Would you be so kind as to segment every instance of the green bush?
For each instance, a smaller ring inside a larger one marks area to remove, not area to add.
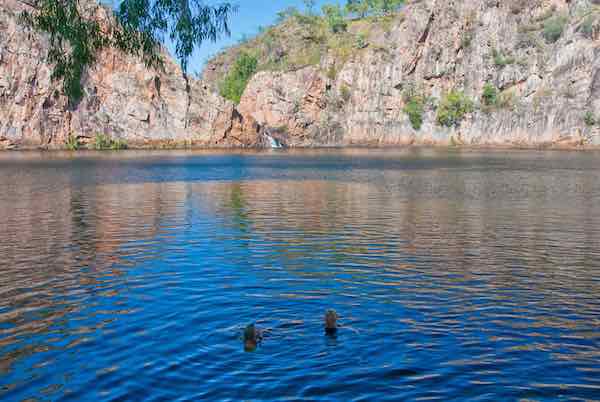
[[[111,150],[124,150],[128,148],[128,145],[126,141],[122,139],[112,139],[110,147]]]
[[[346,31],[347,27],[347,22],[346,22],[344,13],[342,9],[338,4],[332,5],[327,4],[322,7],[322,11],[329,28],[333,33],[338,33]]]
[[[466,49],[470,47],[474,36],[473,32],[469,31],[466,31],[461,34],[461,45],[463,49]]]
[[[80,149],[81,145],[77,137],[77,136],[70,135],[67,139],[65,143],[65,146],[67,150],[71,151],[75,151]]]
[[[122,150],[127,149],[127,142],[122,139],[114,139],[109,136],[105,134],[97,134],[94,138],[92,145],[92,149],[97,150]]]
[[[436,118],[438,124],[448,127],[458,126],[466,114],[472,112],[473,108],[473,102],[461,91],[452,90],[444,96],[439,105]]]
[[[355,47],[358,49],[363,49],[367,47],[368,46],[367,37],[364,33],[359,33],[356,37]]]
[[[111,139],[108,135],[104,134],[96,134],[96,135],[93,140],[92,144],[92,148],[96,150],[105,150],[110,149],[111,145]]]
[[[362,19],[369,15],[370,10],[370,6],[367,0],[348,0],[346,4],[346,9],[348,13]]]
[[[344,103],[346,103],[350,101],[351,97],[351,91],[349,87],[347,85],[343,84],[342,84],[340,88],[340,95]]]
[[[416,95],[409,98],[403,110],[408,116],[412,127],[416,130],[420,130],[423,122],[424,104],[425,103],[423,97]]]
[[[587,126],[592,126],[596,125],[597,122],[595,117],[593,113],[591,111],[587,111],[584,116],[584,121]]]
[[[592,14],[593,15],[588,15],[584,20],[580,28],[580,31],[588,38],[592,38],[594,31],[594,27],[596,20],[596,16]]]
[[[492,54],[494,61],[495,66],[504,67],[511,64],[514,64],[515,60],[514,57],[508,56],[506,56],[501,52],[495,49],[492,49]]]
[[[238,104],[249,81],[255,73],[257,68],[258,62],[256,56],[245,53],[240,53],[235,63],[219,86],[221,96]]]
[[[486,83],[483,88],[482,99],[483,104],[488,107],[495,106],[498,100],[497,98],[498,96],[498,92],[497,88],[493,85],[489,83]]]
[[[567,17],[563,16],[555,16],[550,18],[549,18],[544,22],[543,31],[543,35],[547,42],[551,43],[555,43],[561,37],[565,27],[567,23]]]
[[[370,15],[388,15],[398,10],[405,2],[405,0],[347,0],[346,9],[348,12],[360,18],[364,18]]]

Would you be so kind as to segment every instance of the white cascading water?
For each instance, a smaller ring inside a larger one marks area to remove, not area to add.
[[[276,139],[269,135],[270,134],[265,133],[264,135],[265,135],[269,143],[270,148],[275,149],[277,149],[282,148],[282,144]]]

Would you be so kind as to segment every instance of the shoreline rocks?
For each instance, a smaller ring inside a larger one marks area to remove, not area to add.
[[[0,12],[0,149],[64,149],[72,136],[86,143],[100,133],[126,142],[130,148],[266,148],[265,133],[286,147],[399,146],[459,146],[479,148],[594,149],[600,146],[600,125],[589,123],[588,115],[600,119],[600,15],[589,0],[544,0],[497,2],[478,0],[466,2],[444,2],[429,0],[410,3],[383,28],[375,24],[361,40],[369,45],[357,47],[344,61],[331,50],[322,53],[319,63],[290,70],[258,72],[250,81],[238,106],[216,93],[216,84],[240,49],[231,48],[210,61],[202,81],[184,76],[176,63],[165,53],[165,71],[150,71],[141,61],[107,49],[84,77],[84,97],[75,109],[69,109],[59,84],[50,80],[51,68],[45,61],[47,39],[21,26],[17,19],[23,5],[18,0],[7,0]],[[455,127],[442,127],[437,121],[437,110],[447,92],[458,88],[475,105]],[[568,18],[559,39],[554,44],[544,40],[543,23],[556,14]],[[421,128],[414,129],[405,110],[410,96],[417,94],[423,99]],[[482,92],[487,83],[498,89],[498,105],[483,107]],[[90,1],[91,10],[99,19],[110,20],[110,11]],[[299,46],[311,36],[297,34],[298,42],[288,46]],[[277,57],[284,57],[288,49],[276,49]]]

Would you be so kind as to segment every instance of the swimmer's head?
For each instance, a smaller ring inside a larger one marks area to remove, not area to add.
[[[325,330],[328,332],[335,332],[338,326],[337,323],[338,316],[335,310],[330,309],[326,311],[324,320],[325,322]]]
[[[258,336],[255,324],[250,324],[245,328],[244,333],[244,341],[252,340],[253,341],[257,341]]]
[[[259,339],[258,332],[254,324],[250,324],[245,328],[243,336],[244,338],[244,351],[251,352],[256,350],[258,342],[258,337]]]

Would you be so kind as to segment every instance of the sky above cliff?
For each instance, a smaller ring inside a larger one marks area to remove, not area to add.
[[[231,20],[231,37],[227,38],[223,38],[215,43],[206,42],[202,46],[194,55],[190,63],[189,71],[194,73],[201,71],[207,59],[221,50],[229,46],[235,45],[244,35],[251,36],[255,34],[260,26],[267,26],[274,23],[278,12],[288,7],[293,6],[301,10],[305,9],[301,0],[231,0],[240,7],[238,11]],[[330,4],[337,2],[333,0],[317,0],[315,9],[320,10],[322,5],[327,3]],[[218,2],[212,1],[212,5]]]
[[[231,33],[230,37],[223,36],[216,42],[205,42],[194,54],[189,63],[189,72],[193,74],[200,73],[209,58],[225,48],[235,45],[245,36],[250,37],[254,35],[258,32],[259,27],[265,27],[273,24],[277,17],[278,12],[292,6],[304,11],[305,9],[303,0],[222,0],[238,5],[239,9],[230,21]],[[345,4],[345,0],[315,0],[315,11],[320,11],[323,4]],[[119,4],[119,0],[98,0],[102,3],[115,8]],[[206,4],[216,5],[222,2],[218,0],[207,0]],[[170,49],[171,53],[174,54],[173,47],[167,40],[166,46]]]

